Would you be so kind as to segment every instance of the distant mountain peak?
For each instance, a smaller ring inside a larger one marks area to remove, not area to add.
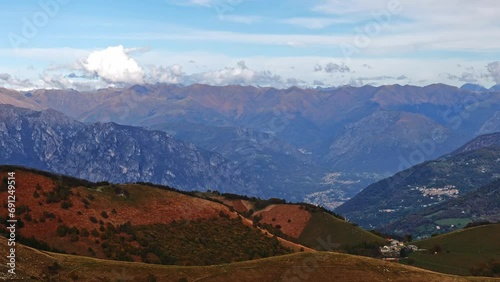
[[[460,89],[475,92],[483,92],[489,90],[481,85],[470,83],[466,83],[460,87]]]

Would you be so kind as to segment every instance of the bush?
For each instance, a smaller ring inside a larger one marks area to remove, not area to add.
[[[97,220],[94,216],[90,216],[89,218],[92,223],[97,223],[98,221]]]
[[[101,214],[102,217],[106,219],[110,217],[109,216],[106,211],[102,211]]]
[[[440,245],[437,245],[433,246],[430,250],[429,248],[429,253],[433,254],[437,254],[442,252],[443,250],[441,246]]]
[[[48,270],[49,274],[54,275],[58,273],[58,272],[61,268],[60,264],[58,262],[54,262],[54,263],[48,266]]]
[[[61,202],[61,208],[66,209],[68,209],[73,206],[72,202],[68,201],[65,201]]]
[[[63,237],[65,237],[68,231],[68,227],[65,225],[59,225],[57,229],[57,232],[58,236]]]

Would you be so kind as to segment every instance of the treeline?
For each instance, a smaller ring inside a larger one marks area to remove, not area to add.
[[[221,194],[216,191],[210,191],[210,192],[221,195],[227,199],[232,200],[244,200],[249,201],[253,203],[256,211],[264,209],[270,205],[287,204],[300,206],[306,210],[314,213],[317,212],[324,212],[333,216],[339,219],[346,221],[344,217],[336,213],[321,206],[317,206],[312,204],[302,202],[294,203],[290,203],[283,199],[276,198],[262,199],[255,197],[249,197],[244,195],[240,195],[229,193],[223,193]]]

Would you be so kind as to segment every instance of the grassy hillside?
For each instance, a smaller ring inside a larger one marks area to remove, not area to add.
[[[495,224],[468,228],[413,243],[422,248],[432,251],[428,252],[420,252],[411,254],[410,259],[414,261],[414,265],[420,267],[431,270],[446,273],[461,275],[471,275],[471,269],[493,261],[494,262],[500,263],[500,224]],[[433,254],[437,247],[439,253]]]
[[[94,184],[69,178],[58,177],[16,168],[16,217],[21,221],[18,226],[19,240],[37,248],[99,258],[163,264],[188,265],[207,265],[254,259],[290,253],[289,249],[283,246],[278,239],[265,234],[260,230],[244,223],[237,213],[231,211],[228,207],[216,202],[194,197],[188,193],[181,193],[167,187],[163,189],[142,185],[111,185],[106,183]],[[3,183],[0,188],[0,202],[4,208],[0,215],[0,223],[5,225],[7,214],[7,188]],[[0,175],[0,179],[4,178],[8,169],[4,168]]]
[[[351,251],[353,247],[358,247],[363,244],[383,244],[385,240],[348,222],[321,208],[307,204],[289,204],[281,200],[276,199],[264,200],[233,195],[215,197],[227,205],[250,218],[259,226],[265,228],[272,233],[278,234],[298,243],[319,250],[338,250]],[[374,254],[362,253],[355,252],[359,254],[373,255]]]
[[[139,263],[104,260],[78,256],[44,252],[18,245],[17,250],[18,259],[15,278],[6,276],[6,256],[0,256],[0,272],[3,278],[15,281],[126,281],[142,282],[159,281],[215,281],[219,282],[246,281],[268,282],[273,281],[339,281],[343,282],[366,281],[434,281],[438,282],[485,281],[491,281],[490,279],[452,276],[379,260],[343,254],[320,252],[301,253],[251,261],[213,266],[167,266]],[[7,253],[6,239],[0,237],[0,252]]]
[[[299,242],[320,250],[325,250],[325,246],[320,242],[330,242],[329,246],[330,246],[334,249],[341,249],[348,250],[348,248],[360,245],[360,244],[369,243],[381,244],[386,243],[384,239],[331,215],[323,212],[316,212],[312,214],[311,218],[305,227],[299,238]]]

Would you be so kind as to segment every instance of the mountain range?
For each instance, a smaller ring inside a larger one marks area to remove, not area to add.
[[[276,196],[295,201],[307,200],[312,203],[334,208],[351,198],[369,184],[421,162],[434,159],[455,149],[476,136],[498,131],[500,96],[496,89],[480,92],[439,84],[423,87],[392,85],[384,86],[342,87],[327,89],[303,89],[295,87],[284,89],[244,86],[228,86],[218,87],[198,84],[189,86],[157,84],[153,85],[136,85],[126,88],[110,88],[84,92],[73,90],[50,90],[16,91],[0,88],[0,101],[35,110],[54,109],[82,123],[110,122],[165,131],[178,139],[192,143],[200,148],[218,153],[243,171],[249,172],[262,189],[262,196]]]

